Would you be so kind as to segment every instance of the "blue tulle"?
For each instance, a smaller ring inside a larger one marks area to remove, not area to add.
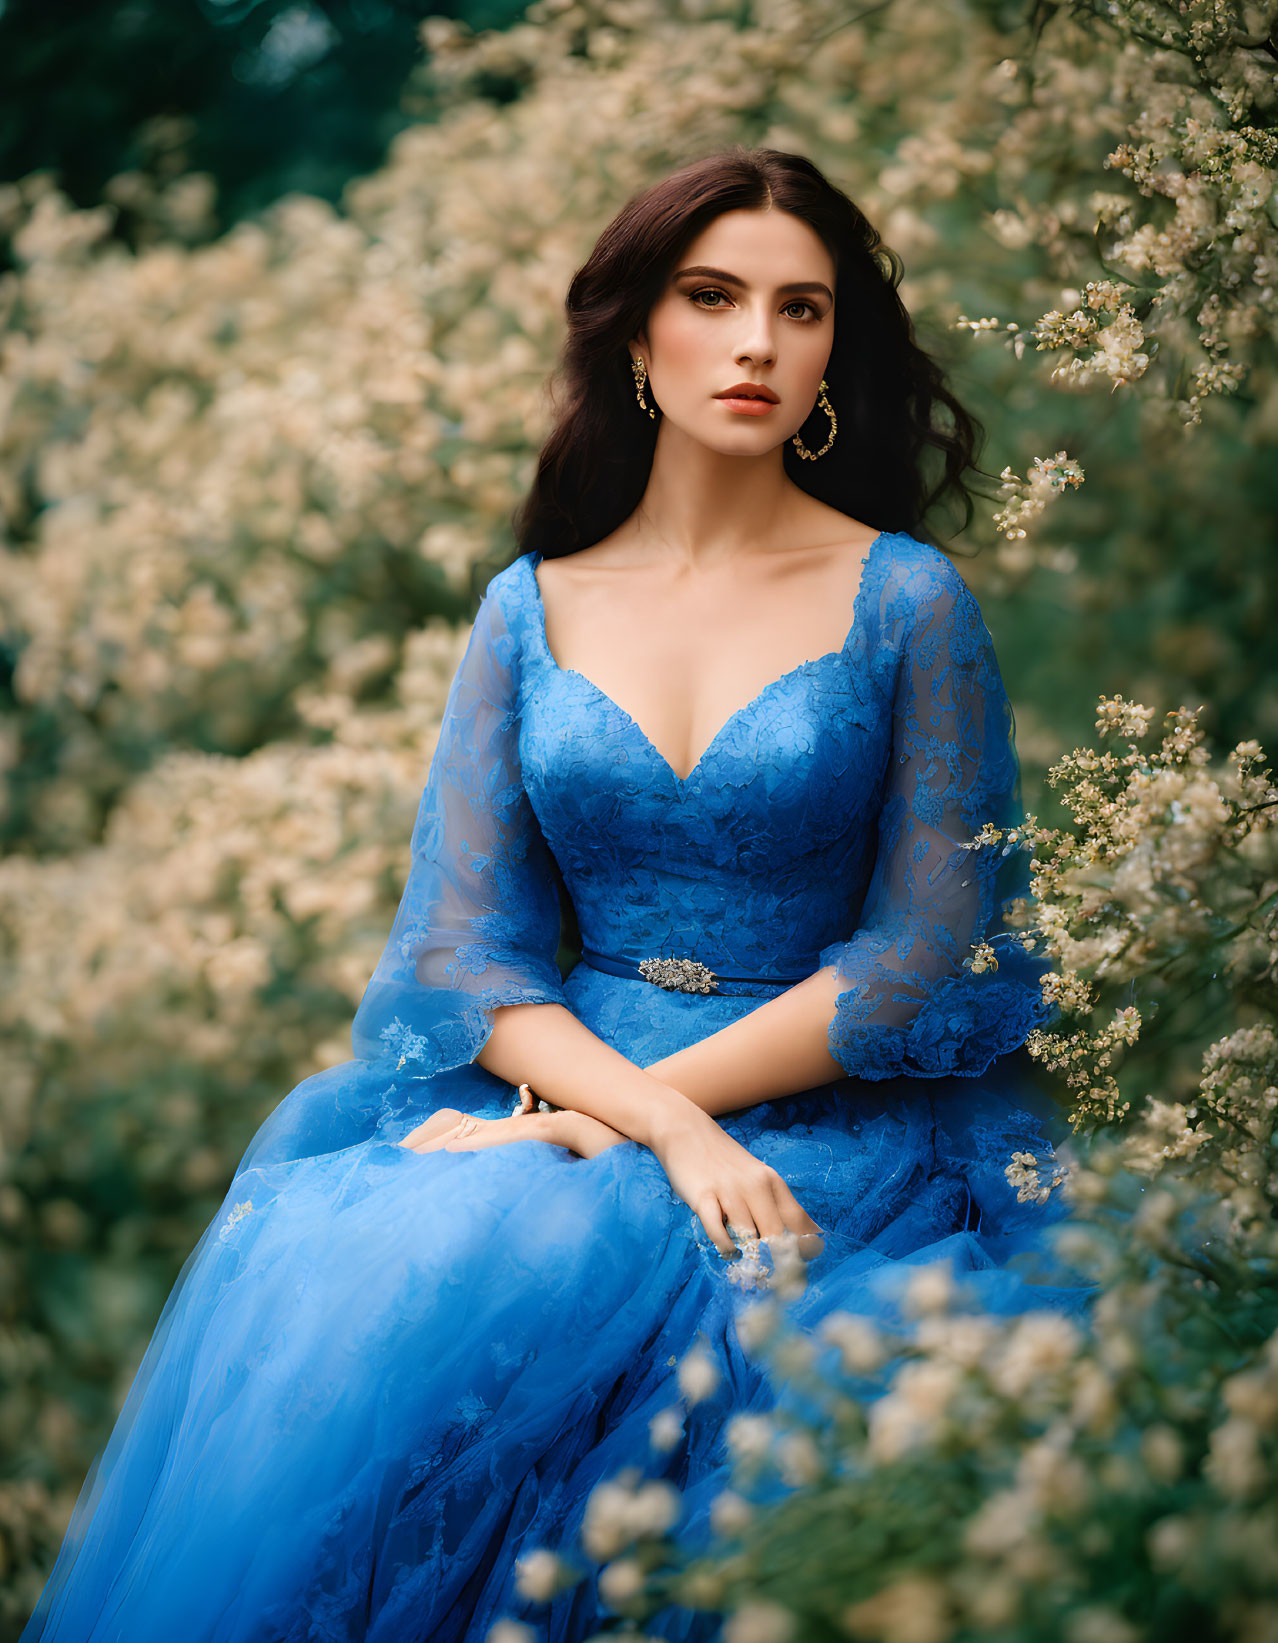
[[[725,1129],[777,1169],[828,1236],[792,1314],[807,1329],[833,1308],[894,1319],[903,1272],[943,1256],[990,1311],[1083,1307],[1085,1294],[1053,1279],[1042,1235],[1056,1208],[1019,1204],[1002,1171],[1014,1149],[1049,1154],[1061,1126],[1026,1075],[1025,1034],[1048,1020],[1037,962],[1009,936],[1008,903],[1027,893],[1028,858],[998,845],[964,849],[985,822],[1007,827],[1021,817],[1012,717],[988,633],[969,589],[943,554],[905,534],[882,534],[871,549],[844,646],[775,680],[728,720],[682,780],[626,711],[583,675],[558,667],[547,642],[534,555],[520,558],[491,581],[450,696],[414,831],[411,871],[393,929],[354,1023],[354,1060],[300,1083],[254,1136],[217,1217],[184,1266],[106,1449],[86,1481],[59,1559],[23,1641],[51,1643],[477,1643],[501,1615],[527,1619],[552,1643],[577,1643],[605,1621],[590,1582],[543,1609],[517,1596],[513,1561],[537,1546],[572,1547],[592,1484],[627,1465],[680,1486],[687,1534],[706,1534],[710,1502],[728,1480],[723,1418],[766,1405],[773,1392],[732,1327],[746,1292],[646,1148],[629,1141],[587,1161],[532,1139],[481,1151],[416,1155],[396,1143],[440,1106],[504,1117],[515,1091],[475,1063],[501,1004],[557,1002],[642,1066],[744,1017],[794,976],[830,964],[846,982],[828,1031],[840,1081],[726,1116]],[[681,993],[579,964],[563,979],[555,962],[566,896],[587,947],[620,959],[683,956],[745,976],[710,994]],[[652,1449],[648,1422],[678,1401],[674,1365],[700,1339],[720,1362],[718,1391],[691,1411],[674,1450]],[[714,1618],[671,1610],[650,1633],[684,1641],[714,1636]],[[981,939],[995,949],[997,970],[965,965]]]

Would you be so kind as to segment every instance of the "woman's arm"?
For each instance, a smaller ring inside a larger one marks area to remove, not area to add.
[[[828,1034],[838,995],[844,989],[832,967],[824,968],[765,1002],[744,1017],[697,1042],[644,1068],[647,1075],[670,1084],[705,1113],[716,1116],[810,1089],[847,1076],[844,1067],[830,1054]]]
[[[689,1118],[706,1110],[669,1081],[651,1075],[597,1036],[566,1007],[550,1003],[506,1006],[495,1010],[492,1033],[475,1059],[483,1068],[515,1086],[526,1081],[538,1096],[557,1107],[591,1116],[626,1137],[657,1150],[663,1139]]]
[[[841,987],[833,967],[815,973],[730,1025],[677,1053],[640,1068],[602,1041],[567,1010],[551,1005],[514,1006],[498,1010],[492,1036],[477,1058],[480,1064],[510,1083],[528,1082],[537,1095],[554,1106],[589,1115],[612,1130],[612,1141],[631,1138],[651,1147],[685,1115],[689,1104],[714,1117],[811,1088],[847,1075],[828,1049],[828,1028]],[[610,1142],[586,1129],[596,1147]]]

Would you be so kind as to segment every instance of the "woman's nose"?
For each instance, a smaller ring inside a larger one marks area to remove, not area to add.
[[[739,341],[736,357],[739,362],[750,361],[757,365],[772,364],[775,357],[775,338],[773,334],[770,316],[764,313],[753,314],[745,325]]]

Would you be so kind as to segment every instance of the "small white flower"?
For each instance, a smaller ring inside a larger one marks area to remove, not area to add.
[[[1017,1323],[991,1364],[991,1384],[1005,1397],[1018,1398],[1043,1383],[1048,1376],[1061,1373],[1073,1363],[1081,1344],[1081,1335],[1078,1329],[1066,1316],[1044,1310],[1026,1313]]]
[[[632,1496],[629,1514],[630,1527],[635,1538],[662,1536],[677,1522],[681,1506],[681,1495],[676,1486],[665,1480],[650,1480],[639,1487]]]
[[[948,1259],[923,1266],[911,1273],[906,1286],[905,1307],[914,1316],[947,1311],[953,1302],[955,1289],[951,1263]]]
[[[1184,1444],[1175,1429],[1164,1423],[1155,1423],[1145,1429],[1141,1437],[1140,1448],[1141,1456],[1150,1475],[1159,1482],[1166,1484],[1175,1482],[1181,1475],[1185,1462]]]
[[[773,1336],[780,1323],[780,1308],[773,1298],[765,1298],[747,1304],[738,1311],[735,1318],[736,1333],[742,1346],[747,1352],[752,1353],[761,1347]]]
[[[771,1286],[778,1295],[785,1299],[795,1298],[805,1292],[807,1284],[807,1263],[800,1251],[799,1235],[787,1230],[768,1241],[772,1257],[773,1269]]]
[[[802,1431],[786,1432],[778,1439],[777,1448],[778,1463],[784,1480],[793,1487],[802,1487],[816,1482],[822,1475],[824,1469],[819,1450],[810,1433]]]
[[[682,1414],[677,1407],[672,1406],[659,1412],[649,1420],[650,1443],[657,1452],[667,1452],[676,1447],[683,1434],[684,1428]]]
[[[713,1394],[720,1381],[720,1371],[709,1353],[703,1346],[696,1346],[681,1361],[677,1373],[678,1385],[683,1396],[690,1405],[703,1401]]]
[[[901,1368],[893,1384],[893,1392],[920,1421],[929,1422],[937,1420],[947,1412],[960,1387],[961,1372],[955,1364],[924,1359],[907,1363]]]
[[[965,1528],[963,1542],[967,1551],[979,1557],[997,1558],[1006,1555],[1027,1541],[1037,1527],[1038,1512],[1030,1498],[1021,1491],[1006,1488],[989,1496]]]
[[[554,1552],[546,1549],[536,1549],[516,1559],[516,1587],[521,1597],[536,1602],[548,1602],[560,1589],[571,1583],[566,1566]]]
[[[789,1643],[795,1632],[795,1618],[789,1611],[777,1604],[765,1601],[752,1601],[746,1603],[732,1614],[723,1626],[721,1636],[724,1643]]]
[[[753,1519],[754,1509],[746,1499],[734,1490],[725,1489],[711,1502],[710,1513],[711,1526],[716,1535],[732,1537],[742,1534]]]
[[[768,1453],[774,1430],[771,1420],[765,1415],[741,1414],[731,1418],[727,1424],[725,1434],[728,1445],[735,1455],[744,1460],[760,1459]]]
[[[499,1620],[486,1632],[485,1643],[537,1643],[536,1634],[533,1628],[522,1623],[510,1620]]]
[[[651,1480],[635,1487],[636,1473],[628,1469],[623,1477],[606,1480],[595,1486],[588,1500],[581,1531],[581,1542],[590,1556],[600,1562],[614,1557],[625,1547],[638,1539],[662,1536],[677,1522],[681,1506],[680,1491],[667,1480]]]
[[[624,1547],[629,1537],[629,1516],[631,1490],[615,1480],[605,1480],[594,1487],[588,1500],[581,1531],[582,1544],[593,1559],[602,1560],[613,1556]]]
[[[1069,1643],[1137,1643],[1143,1632],[1107,1605],[1089,1605],[1076,1611],[1068,1617],[1065,1630]]]
[[[916,1444],[923,1435],[924,1424],[900,1397],[890,1394],[877,1399],[870,1407],[867,1420],[867,1454],[876,1463],[890,1463],[898,1459]]]
[[[641,1566],[633,1559],[622,1559],[605,1565],[598,1577],[598,1590],[605,1602],[614,1608],[624,1606],[642,1595],[644,1588],[644,1575]]]
[[[1209,1440],[1209,1453],[1203,1468],[1220,1493],[1232,1500],[1243,1500],[1259,1492],[1265,1482],[1265,1467],[1259,1441],[1259,1432],[1254,1423],[1239,1416],[1231,1416],[1213,1430]]]
[[[887,1357],[887,1352],[879,1331],[871,1321],[843,1311],[836,1311],[827,1315],[819,1324],[818,1334],[839,1348],[844,1369],[851,1373],[871,1373],[883,1365]]]
[[[917,1333],[917,1342],[922,1349],[935,1357],[966,1368],[976,1367],[999,1338],[998,1327],[991,1318],[960,1314],[929,1317],[920,1321]]]
[[[1165,1571],[1172,1571],[1182,1566],[1192,1555],[1197,1545],[1199,1536],[1195,1525],[1186,1517],[1168,1516],[1154,1523],[1146,1534],[1146,1544],[1155,1567]]]

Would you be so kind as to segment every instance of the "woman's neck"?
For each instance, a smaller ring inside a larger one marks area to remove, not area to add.
[[[636,541],[643,540],[645,553],[667,555],[671,562],[693,568],[709,568],[729,557],[736,559],[753,550],[767,551],[786,534],[808,498],[784,472],[782,446],[757,457],[733,456],[717,452],[667,423],[661,426],[647,486],[631,523]]]

